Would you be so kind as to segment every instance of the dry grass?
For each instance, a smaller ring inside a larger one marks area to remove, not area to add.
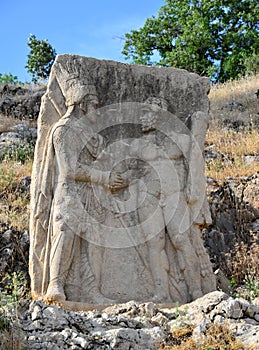
[[[235,119],[239,119],[248,121],[256,116],[259,111],[258,108],[258,101],[256,93],[259,88],[259,74],[254,76],[250,76],[243,78],[239,80],[229,81],[223,84],[217,84],[212,87],[210,92],[209,97],[211,104],[210,108],[211,112],[212,119],[222,119],[231,117]],[[242,110],[235,108],[231,111],[227,108],[223,107],[232,102],[240,103],[244,106],[244,110]]]
[[[18,123],[17,119],[4,116],[0,114],[0,133],[11,131],[11,128],[16,125],[18,124]]]
[[[259,161],[249,162],[245,162],[244,156],[259,156],[259,101],[256,95],[259,85],[259,75],[244,78],[238,81],[231,81],[224,84],[219,84],[212,87],[209,95],[211,106],[211,114],[212,120],[207,134],[206,143],[207,148],[220,156],[216,159],[207,160],[206,169],[206,175],[222,183],[226,177],[238,178],[251,175],[259,171]],[[226,129],[223,124],[224,119],[229,119],[233,121],[239,120],[247,125],[243,130]],[[228,107],[230,103],[235,103],[233,108]]]
[[[6,309],[0,305],[0,349],[3,350],[24,350],[26,349],[24,345],[23,336],[22,332],[18,325],[19,323],[18,313],[16,309],[15,311],[15,315],[13,315],[10,319],[10,315],[6,315]]]
[[[25,350],[25,347],[23,346],[23,342],[20,334],[10,329],[11,330],[0,331],[0,349],[13,350]]]
[[[240,132],[236,132],[231,130],[224,130],[218,127],[213,126],[208,130],[206,143],[212,151],[218,154],[218,159],[212,159],[206,162],[206,175],[222,183],[226,177],[239,178],[245,176],[249,176],[259,171],[259,161],[247,162],[244,157],[247,156],[259,156],[259,135],[258,130],[254,129],[250,131],[246,130]]]
[[[195,327],[187,326],[181,329],[173,330],[170,339],[170,345],[162,344],[159,349],[160,350],[164,349],[165,350],[251,350],[255,348],[245,346],[239,341],[235,337],[231,331],[228,323],[223,324],[211,324],[209,328],[206,330],[203,338],[201,338],[199,342],[194,341],[192,337],[192,332]]]
[[[0,205],[1,209],[0,216],[0,222],[5,223],[13,227],[18,230],[23,230],[28,229],[29,219],[29,198],[27,194],[21,193],[17,187],[19,184],[22,178],[31,174],[32,163],[30,162],[23,164],[16,162],[9,162],[0,162]]]
[[[231,276],[236,279],[237,283],[241,283],[245,280],[247,273],[252,278],[259,278],[259,250],[258,239],[254,233],[252,241],[249,246],[243,242],[235,243],[233,251],[228,254],[229,258],[229,264],[228,266],[231,272]]]
[[[258,89],[259,75],[259,74],[255,75],[252,75],[244,77],[238,80],[231,80],[224,83],[219,83],[212,86],[209,97],[214,101],[217,100],[221,100],[221,101],[225,99],[225,103],[226,102],[231,98],[235,99],[237,98],[241,98],[241,99],[245,96],[249,95],[253,91]],[[244,101],[244,99],[240,102],[244,102],[246,99]]]
[[[249,349],[249,347],[245,347],[241,342],[237,340],[230,330],[230,328],[229,324],[225,323],[226,324],[212,324],[209,328],[205,333],[205,337],[202,350],[209,350],[207,349],[216,350],[226,349],[229,350],[242,350]]]
[[[29,127],[36,127],[37,121],[31,120],[22,120],[22,121],[16,118],[9,117],[3,116],[5,115],[0,114],[0,134],[4,132],[8,132],[11,131],[12,127],[13,127],[19,124],[23,124]]]
[[[3,161],[0,165],[0,189],[1,193],[11,191],[15,185],[17,185],[23,177],[30,175],[32,167],[32,162],[27,162],[24,164],[19,163],[21,162]]]
[[[163,350],[184,349],[197,349],[197,343],[192,339],[192,335],[194,327],[190,325],[186,325],[179,328],[174,329],[170,332],[169,337],[166,341],[166,342],[161,344],[159,348],[159,350]]]
[[[257,130],[253,130],[249,131],[245,130],[240,132],[236,132],[231,130],[223,130],[212,126],[208,131],[207,136],[207,145],[213,145],[224,154],[228,154],[232,157],[237,156],[239,157],[245,155],[259,155],[259,138],[258,140],[259,135]]]

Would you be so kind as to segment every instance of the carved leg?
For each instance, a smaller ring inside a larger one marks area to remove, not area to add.
[[[168,276],[168,269],[169,271],[168,260],[165,250],[165,235],[163,215],[161,208],[159,206],[159,202],[152,196],[150,201],[152,205],[139,209],[139,217],[141,222],[144,222],[153,212],[157,211],[157,213],[149,223],[145,222],[143,235],[147,238],[147,243],[149,255],[149,262],[153,281],[154,285],[154,291],[153,300],[158,301],[169,301],[170,299]],[[157,233],[150,235],[150,232],[154,232],[154,227],[157,227]]]
[[[193,224],[192,227],[191,232],[193,245],[196,251],[199,258],[201,274],[202,285],[202,289],[204,294],[210,292],[214,290],[216,290],[216,279],[212,269],[212,264],[211,264],[209,256],[204,246],[203,241],[200,235],[200,229],[198,225]]]
[[[181,271],[184,275],[185,281],[189,291],[189,294],[192,299],[196,299],[203,295],[201,288],[201,277],[199,260],[194,249],[191,244],[189,237],[189,232],[180,235],[178,234],[170,236],[173,245],[177,249],[179,258],[180,266]]]
[[[46,297],[53,300],[60,301],[65,300],[66,298],[64,290],[64,286],[67,275],[73,259],[74,253],[75,240],[80,238],[69,228],[65,230],[58,230],[58,228],[54,226],[53,239],[51,243],[50,262],[49,261],[50,271],[50,278],[49,285],[47,290]]]
[[[200,236],[200,230],[198,225],[193,224],[191,230],[193,245],[196,251],[200,261],[201,269],[201,276],[204,277],[212,274],[212,270],[210,261],[202,240]]]
[[[148,242],[149,253],[151,272],[152,270],[152,275],[155,287],[154,295],[153,299],[157,301],[161,301],[170,300],[169,288],[168,279],[168,269],[169,271],[168,260],[164,249],[165,245],[165,232],[164,230],[158,234],[158,235]]]
[[[190,298],[195,299],[203,295],[202,291],[201,282],[201,277],[200,264],[198,256],[196,251],[192,244],[190,237],[191,227],[189,217],[189,211],[185,201],[182,195],[180,194],[177,202],[175,205],[175,210],[173,216],[169,208],[172,208],[171,198],[167,198],[167,202],[164,211],[165,221],[167,224],[167,231],[171,241],[177,252],[178,259],[179,263],[179,267],[182,272],[184,276],[185,282],[188,288]]]

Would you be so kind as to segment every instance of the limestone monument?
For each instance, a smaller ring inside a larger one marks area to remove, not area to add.
[[[30,273],[33,298],[46,298],[60,302],[69,301],[96,304],[108,304],[133,300],[165,303],[176,302],[185,303],[215,289],[215,280],[210,261],[203,244],[201,232],[211,221],[205,190],[203,151],[208,121],[208,103],[209,79],[179,69],[133,65],[72,55],[58,55],[53,65],[46,92],[42,99],[41,109],[38,121],[38,137],[33,168],[31,191],[30,252]]]

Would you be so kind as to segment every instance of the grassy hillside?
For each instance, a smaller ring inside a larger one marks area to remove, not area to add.
[[[212,87],[209,96],[211,105],[210,107],[211,121],[206,140],[206,149],[219,157],[212,159],[206,161],[206,175],[221,182],[227,177],[239,178],[243,176],[248,176],[259,171],[259,160],[256,161],[255,156],[259,156],[259,98],[257,97],[259,86],[259,75],[245,78],[238,81],[231,81],[224,84],[219,84]]]

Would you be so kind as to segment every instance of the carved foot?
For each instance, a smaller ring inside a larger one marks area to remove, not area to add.
[[[60,281],[51,281],[48,287],[46,295],[46,299],[48,299],[56,301],[65,301],[66,299],[66,298],[62,284]]]
[[[170,300],[170,296],[168,294],[161,292],[161,290],[157,291],[156,291],[153,296],[152,299],[153,302],[169,302]]]
[[[96,293],[91,297],[93,298],[91,298],[94,304],[104,305],[109,304],[109,305],[115,303],[115,301],[111,299],[107,298],[100,293]]]

